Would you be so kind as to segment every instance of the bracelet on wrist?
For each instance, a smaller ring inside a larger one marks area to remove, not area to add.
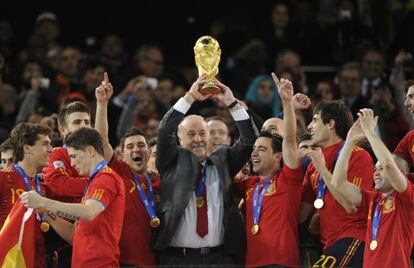
[[[229,108],[227,109],[232,109],[233,108],[239,103],[237,99],[235,99],[231,104],[227,106]]]
[[[187,94],[194,100],[192,101],[196,101],[196,96],[191,92],[189,90],[186,94],[187,96]]]

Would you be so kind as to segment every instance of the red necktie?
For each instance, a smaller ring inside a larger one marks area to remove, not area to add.
[[[207,200],[206,195],[207,189],[207,185],[205,185],[204,190],[202,196],[204,201],[202,207],[197,207],[196,205],[197,211],[197,223],[196,230],[198,235],[202,238],[208,233],[208,225],[207,204]],[[196,186],[198,187],[199,182],[201,181],[202,175],[202,170],[203,168],[200,164],[199,168],[199,172]],[[206,178],[204,178],[204,182],[206,183]],[[203,167],[206,168],[206,167],[207,166]]]

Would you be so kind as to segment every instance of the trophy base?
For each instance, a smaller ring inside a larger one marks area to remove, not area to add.
[[[221,88],[217,86],[214,82],[207,82],[199,89],[200,93],[204,95],[210,94],[215,95],[213,94],[218,94],[223,92]]]

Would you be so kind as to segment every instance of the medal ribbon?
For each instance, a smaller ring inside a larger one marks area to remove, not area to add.
[[[203,168],[202,171],[202,176],[199,183],[196,186],[195,193],[196,197],[200,197],[203,196],[204,189],[205,187],[205,183],[207,167],[207,163],[206,163]]]
[[[375,210],[373,215],[372,224],[372,241],[377,240],[377,237],[379,229],[380,222],[382,215],[382,209],[378,209],[380,208],[380,205],[384,199],[392,195],[390,194],[385,194],[387,195],[382,195],[375,206]]]
[[[255,190],[253,197],[253,225],[259,224],[258,223],[260,218],[260,214],[263,201],[264,197],[264,195],[266,192],[270,184],[270,179],[273,177],[268,177],[270,178],[267,178],[262,190],[259,196],[259,187],[261,183],[261,181],[260,179],[256,185]]]
[[[24,181],[26,186],[26,189],[29,191],[33,190],[29,179],[24,170],[21,168],[19,164],[15,164],[14,166],[16,170],[19,174],[21,178],[23,178]],[[39,179],[37,175],[37,173],[34,178],[34,180],[36,187],[36,191],[41,197],[42,195],[42,193]],[[45,221],[45,218],[41,215],[37,213],[37,219],[40,221]]]
[[[135,182],[137,190],[138,190],[139,196],[144,205],[148,215],[149,215],[150,219],[152,219],[156,217],[155,197],[154,194],[151,180],[149,176],[145,176],[148,184],[149,198],[147,196],[145,192],[142,188],[138,179],[136,175],[135,175],[131,172],[133,178]]]
[[[317,195],[316,199],[323,199],[326,192],[327,187],[321,175],[319,173],[318,180],[318,184]],[[345,141],[343,141],[342,144],[335,157],[332,166],[332,170],[333,170],[341,152],[345,143]]]
[[[83,196],[84,196],[88,189],[90,184],[98,172],[100,172],[103,168],[107,166],[107,164],[105,160],[101,160],[103,161],[100,161],[90,174],[89,177],[89,179],[86,188],[85,188]]]

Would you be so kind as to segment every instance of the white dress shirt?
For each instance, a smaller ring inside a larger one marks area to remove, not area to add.
[[[185,212],[171,241],[170,246],[175,247],[200,248],[203,247],[214,247],[223,244],[224,234],[223,217],[224,219],[224,207],[223,190],[220,186],[220,180],[217,169],[213,164],[207,165],[207,167],[205,183],[207,192],[206,198],[208,221],[208,233],[202,238],[196,233],[197,219],[196,197],[194,190],[185,210]],[[174,106],[175,110],[185,114],[187,113],[191,106],[184,98],[180,98]],[[244,108],[242,108],[231,112],[232,116],[235,121],[239,121],[249,119],[249,115]],[[203,166],[207,163],[204,160]]]

